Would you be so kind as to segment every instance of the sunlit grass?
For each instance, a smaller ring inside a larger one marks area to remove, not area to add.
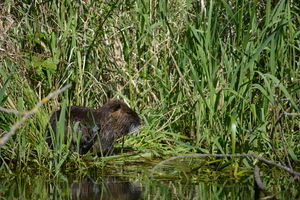
[[[72,83],[73,87],[40,109],[39,113],[18,130],[17,134],[5,147],[1,148],[1,159],[10,160],[10,166],[17,167],[15,163],[23,163],[34,162],[55,173],[62,167],[72,167],[85,160],[69,155],[66,146],[59,142],[51,153],[44,140],[50,114],[63,105],[79,105],[98,108],[111,98],[118,97],[126,100],[139,114],[144,122],[144,126],[138,134],[126,137],[125,144],[131,147],[138,153],[152,153],[156,156],[167,156],[192,153],[252,153],[269,158],[275,159],[270,142],[272,129],[276,129],[273,141],[277,152],[284,161],[283,148],[275,124],[279,115],[299,99],[299,33],[299,8],[288,1],[280,1],[276,4],[269,0],[264,3],[253,1],[206,1],[204,7],[197,1],[122,1],[74,1],[65,0],[41,3],[37,1],[22,2],[15,4],[6,0],[1,13],[5,21],[2,34],[6,39],[1,39],[1,51],[5,52],[0,57],[0,72],[1,76],[0,105],[9,108],[23,110],[33,107],[42,97],[68,83]],[[299,117],[284,116],[280,124],[281,130],[284,134],[286,145],[296,164],[299,151]],[[8,131],[11,125],[18,120],[16,116],[0,113],[0,132]],[[300,113],[299,108],[295,107],[291,112]],[[76,166],[87,167],[84,163]]]

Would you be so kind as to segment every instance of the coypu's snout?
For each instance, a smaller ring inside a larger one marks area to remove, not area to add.
[[[135,120],[132,121],[129,127],[127,135],[128,133],[129,135],[129,133],[137,131],[139,129],[143,122],[139,116],[138,116],[135,112],[136,116]]]
[[[143,122],[140,118],[139,122],[139,126],[140,126],[144,123]]]

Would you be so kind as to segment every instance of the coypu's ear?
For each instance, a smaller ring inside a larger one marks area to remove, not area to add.
[[[118,111],[121,107],[121,106],[122,105],[118,104],[114,107],[114,111]]]

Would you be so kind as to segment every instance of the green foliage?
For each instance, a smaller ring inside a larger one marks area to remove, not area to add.
[[[3,18],[3,37],[7,40],[0,40],[1,50],[5,52],[0,57],[0,71],[1,77],[0,104],[8,108],[26,110],[31,109],[42,97],[68,83],[72,83],[74,87],[58,97],[39,110],[39,114],[31,118],[19,131],[6,147],[1,147],[1,159],[14,160],[25,164],[32,161],[51,170],[58,171],[66,160],[71,163],[81,162],[69,155],[61,140],[51,153],[43,139],[49,117],[53,111],[58,109],[60,102],[65,102],[64,106],[77,105],[92,107],[99,107],[111,98],[118,97],[126,100],[139,114],[145,123],[139,134],[126,138],[125,146],[130,145],[138,152],[151,152],[155,155],[176,155],[184,153],[245,153],[252,152],[265,157],[273,158],[271,143],[271,132],[275,129],[273,141],[275,149],[281,158],[285,157],[278,133],[282,131],[288,150],[296,165],[299,161],[299,118],[292,116],[284,116],[280,122],[280,131],[275,125],[280,114],[299,99],[299,54],[299,5],[288,1],[271,2],[247,1],[206,1],[203,6],[200,1],[112,1],[72,1],[68,0],[39,2],[31,0],[16,3],[6,0],[1,11]],[[11,115],[0,113],[0,132],[7,131],[17,118]],[[299,113],[299,109],[296,105],[290,112]]]

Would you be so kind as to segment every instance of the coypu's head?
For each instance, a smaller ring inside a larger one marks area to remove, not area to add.
[[[114,134],[114,137],[120,137],[134,131],[139,128],[140,124],[141,126],[142,121],[135,111],[128,107],[129,106],[122,101],[118,99],[115,99],[110,101],[100,108],[99,110],[102,115],[101,120],[101,131],[103,131],[110,134]]]

